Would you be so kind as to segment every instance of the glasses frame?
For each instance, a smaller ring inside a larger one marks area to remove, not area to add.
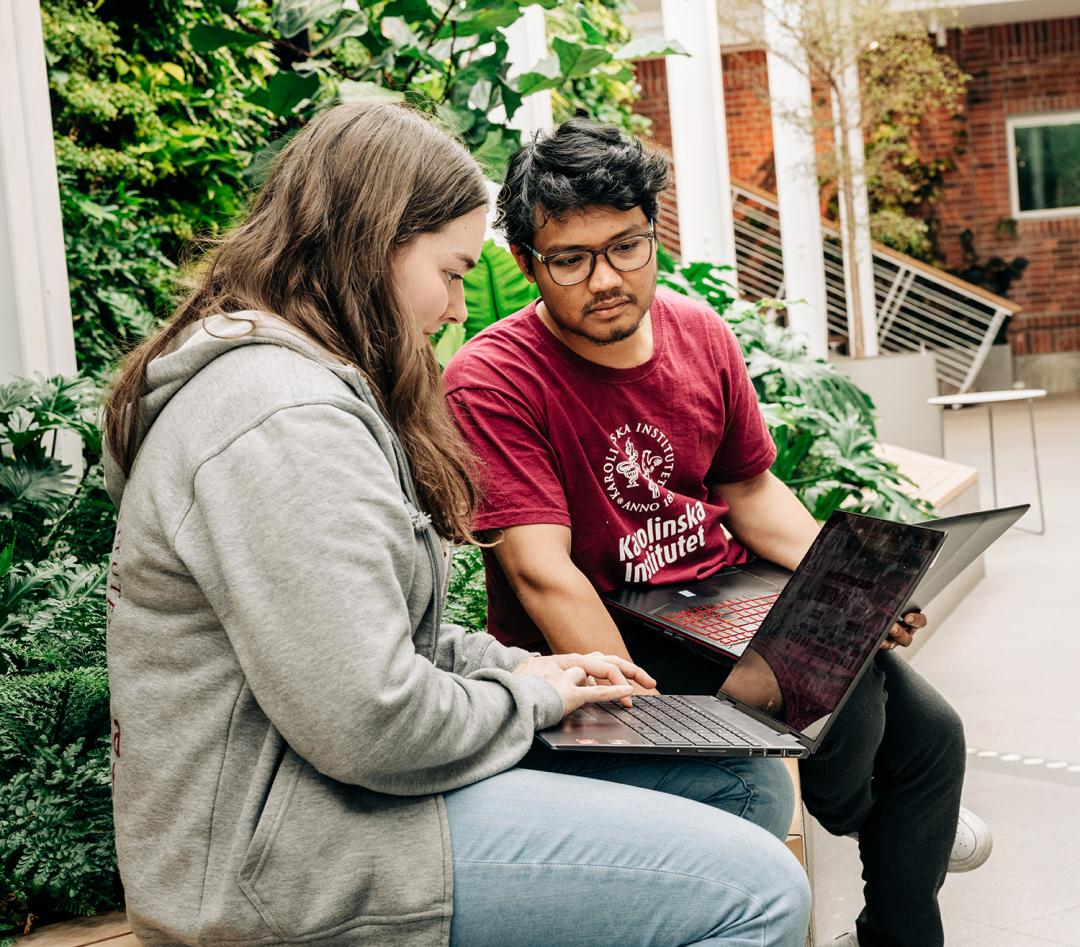
[[[543,264],[549,276],[556,285],[566,287],[578,285],[590,279],[594,272],[598,255],[603,255],[609,266],[614,270],[621,273],[636,272],[646,267],[654,259],[656,243],[655,221],[650,220],[648,232],[626,235],[615,240],[600,249],[591,249],[585,248],[560,251],[554,254],[542,255],[532,246],[524,243],[524,246],[536,260]],[[641,265],[628,270],[616,266],[608,255],[611,248],[623,242],[644,236],[649,242],[649,256]],[[549,265],[552,260],[567,253],[589,254],[591,257],[588,272],[580,279],[572,283],[562,283],[554,276]]]

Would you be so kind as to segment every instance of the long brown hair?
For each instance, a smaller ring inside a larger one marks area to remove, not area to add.
[[[145,389],[147,367],[183,329],[213,314],[257,309],[277,315],[362,372],[404,448],[421,502],[440,534],[451,541],[473,540],[470,522],[476,497],[470,474],[470,456],[450,420],[442,394],[439,369],[431,347],[396,300],[391,276],[393,255],[418,235],[430,232],[487,203],[486,184],[477,164],[458,143],[421,116],[397,104],[361,102],[331,108],[302,129],[282,151],[247,216],[207,255],[195,288],[182,300],[170,322],[128,355],[106,399],[104,439],[123,473],[130,474],[138,444],[139,400]]]

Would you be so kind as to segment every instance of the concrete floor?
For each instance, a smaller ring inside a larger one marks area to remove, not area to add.
[[[989,862],[973,873],[949,875],[941,896],[947,943],[1002,947],[1050,944],[1080,945],[1080,396],[1057,396],[1036,404],[1036,426],[1047,521],[1045,536],[1012,529],[986,553],[986,577],[930,636],[911,662],[953,705],[964,718],[969,748],[964,802],[991,823],[995,846]],[[860,870],[855,842],[831,837],[813,822],[811,829],[817,945],[827,945],[836,934],[851,928],[862,905]],[[994,409],[1000,505],[1036,500],[1026,406],[1022,403]],[[992,506],[985,408],[969,408],[945,414],[946,457],[979,468],[983,508]],[[1037,527],[1037,515],[1029,511],[1020,525]]]

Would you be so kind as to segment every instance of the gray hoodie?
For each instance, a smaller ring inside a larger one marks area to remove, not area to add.
[[[535,730],[558,722],[563,707],[556,689],[538,678],[509,673],[528,655],[440,621],[445,565],[437,536],[419,509],[402,450],[360,376],[272,317],[249,313],[252,323],[213,316],[149,367],[139,452],[127,483],[112,462],[107,468],[110,491],[120,510],[109,588],[108,657],[112,692],[114,809],[119,862],[131,921],[143,944],[277,944],[422,945],[447,943],[452,905],[451,853],[442,793],[514,766],[529,748]]]

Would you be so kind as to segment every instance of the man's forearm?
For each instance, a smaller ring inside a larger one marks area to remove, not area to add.
[[[553,653],[585,653],[596,650],[630,659],[622,637],[596,592],[583,574],[569,559],[564,563],[552,563],[541,569],[508,577],[525,610],[540,629]]]
[[[809,512],[787,486],[771,474],[767,473],[752,481],[740,484],[719,485],[713,489],[723,497],[731,509],[724,523],[734,536],[756,555],[792,570],[796,568],[815,539],[820,528]]]

